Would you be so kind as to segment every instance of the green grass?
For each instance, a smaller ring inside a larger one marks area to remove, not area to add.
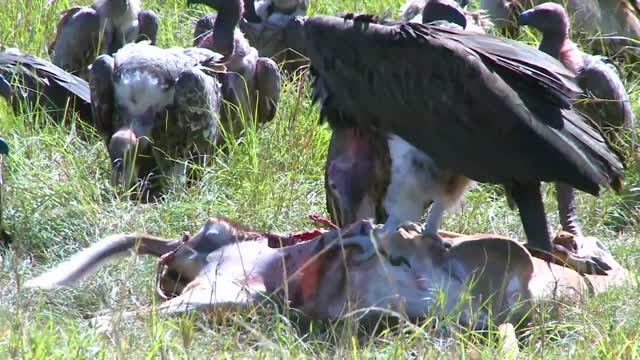
[[[209,215],[221,215],[262,230],[295,231],[311,226],[304,216],[311,212],[325,214],[323,178],[324,161],[330,132],[317,124],[318,110],[310,105],[307,88],[300,99],[296,81],[285,82],[276,120],[257,129],[249,128],[234,142],[228,155],[220,158],[207,170],[201,183],[186,190],[176,185],[161,203],[142,204],[122,198],[109,186],[109,159],[99,136],[91,132],[79,138],[81,124],[69,118],[64,125],[52,124],[42,112],[17,116],[0,100],[0,132],[13,148],[6,167],[5,225],[15,238],[10,250],[2,253],[0,280],[0,356],[4,358],[200,358],[223,357],[244,358],[317,357],[326,358],[449,357],[494,358],[499,355],[495,334],[478,335],[464,330],[447,331],[431,330],[433,324],[403,325],[368,336],[357,332],[353,323],[331,324],[314,323],[304,329],[271,310],[259,309],[249,314],[228,315],[224,322],[185,318],[159,318],[152,315],[117,319],[107,329],[90,320],[104,311],[124,312],[154,303],[154,262],[150,259],[124,260],[99,270],[96,275],[73,288],[46,293],[23,290],[20,283],[104,236],[120,232],[145,231],[162,236],[176,238],[184,231],[195,232]],[[546,309],[520,339],[522,357],[623,358],[640,357],[640,295],[636,289],[615,289],[588,300],[583,307]],[[631,156],[622,197],[605,190],[600,198],[580,195],[578,203],[587,233],[601,238],[628,269],[636,269],[640,263],[639,223],[640,195],[640,176],[638,156]],[[43,0],[3,0],[0,15],[0,44],[45,57],[59,11],[79,2],[61,0],[45,10]],[[460,211],[446,218],[444,229],[461,232],[492,232],[524,238],[516,212],[510,211],[496,186],[481,185],[470,191]],[[186,9],[183,0],[159,0],[143,2],[161,16],[160,46],[190,45],[193,21],[205,8]],[[311,13],[333,13],[349,11],[395,14],[401,5],[399,0],[330,1],[316,0],[311,3]],[[638,67],[627,65],[623,66],[634,105],[639,103]],[[551,187],[546,186],[544,194],[550,222],[557,225],[556,207]],[[535,34],[526,32],[521,40],[536,43]]]

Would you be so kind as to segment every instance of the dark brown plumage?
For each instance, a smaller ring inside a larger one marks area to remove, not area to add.
[[[156,40],[158,28],[157,14],[149,10],[141,10],[140,0],[97,0],[94,4],[87,6],[76,6],[64,11],[56,26],[56,37],[49,47],[49,52],[53,63],[63,69],[80,77],[85,78],[89,71],[87,67],[101,54],[111,55],[126,44],[134,41],[147,40],[154,44]]]
[[[397,135],[432,157],[434,161],[476,181],[505,184],[518,206],[530,247],[544,251],[551,251],[551,245],[539,187],[541,181],[560,181],[597,196],[602,185],[620,189],[623,170],[621,161],[598,131],[588,124],[588,120],[572,109],[572,99],[583,93],[574,80],[574,75],[553,58],[535,49],[516,42],[485,35],[411,23],[386,26],[325,16],[314,16],[305,21],[304,32],[315,81],[314,87],[315,97],[322,104],[321,115],[334,128],[350,127],[370,129]]]
[[[11,49],[0,53],[0,96],[4,97],[11,105],[14,112],[18,113],[32,111],[41,106],[55,121],[61,122],[69,113],[77,113],[81,119],[89,124],[93,123],[91,114],[89,86],[87,82],[69,73],[49,62],[29,54],[22,53],[16,49]]]

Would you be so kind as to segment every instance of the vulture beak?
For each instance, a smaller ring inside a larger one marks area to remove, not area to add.
[[[110,141],[108,150],[112,164],[111,183],[113,187],[118,187],[123,186],[128,189],[135,183],[138,177],[138,172],[135,163],[135,159],[137,154],[138,140],[132,130],[128,129],[121,129],[114,134]]]
[[[531,9],[533,10],[529,10],[522,13],[518,16],[518,25],[520,26],[529,25],[531,24],[534,13],[535,10]]]

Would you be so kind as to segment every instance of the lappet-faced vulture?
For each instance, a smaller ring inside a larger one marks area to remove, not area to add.
[[[634,40],[640,39],[640,3],[636,0],[570,0],[556,2],[565,6],[572,21],[574,29],[589,36],[584,46],[590,47],[594,50],[600,52],[605,49],[612,55],[622,54],[636,60],[638,59],[638,52]],[[486,10],[498,28],[512,30],[517,24],[517,16],[523,11],[543,3],[548,0],[480,0],[480,8]]]
[[[140,0],[97,0],[92,6],[77,6],[64,11],[61,18],[57,24],[56,36],[49,48],[50,55],[54,64],[76,75],[85,78],[88,72],[88,67],[99,54],[111,55],[127,43],[140,40],[148,40],[155,44],[158,28],[158,19],[156,14],[149,10],[141,10]]]
[[[309,4],[309,0],[257,0],[244,0],[245,8],[243,17],[239,25],[251,45],[256,48],[261,56],[273,58],[285,71],[292,72],[308,63],[304,54],[301,26],[302,19],[306,14]]]
[[[34,111],[39,107],[43,108],[55,121],[62,121],[69,113],[76,112],[82,120],[88,123],[92,123],[89,86],[87,82],[65,71],[49,62],[32,55],[23,53],[16,49],[8,49],[0,54],[0,96],[4,97],[11,105],[13,110],[17,113]]]
[[[579,50],[573,42],[568,39],[569,29],[569,20],[563,6],[553,3],[544,3],[521,14],[518,19],[520,25],[529,25],[541,31],[543,36],[538,49],[558,59],[569,69],[577,73],[577,81],[587,93],[589,100],[579,102],[574,106],[588,115],[602,127],[606,130],[614,130],[634,126],[634,117],[627,93],[615,67],[607,62],[605,58],[586,54]],[[556,183],[556,191],[560,220],[563,230],[582,237],[581,228],[579,224],[574,191],[569,185],[562,183]]]
[[[130,186],[140,179],[145,186],[151,175],[184,176],[187,168],[186,161],[193,161],[201,164],[206,154],[211,154],[215,142],[219,139],[218,120],[221,103],[221,85],[213,69],[222,69],[217,63],[222,56],[202,48],[178,48],[162,49],[144,42],[127,44],[113,56],[102,55],[92,64],[90,81],[93,112],[98,130],[104,138],[112,163],[112,184]],[[158,191],[159,182],[151,182],[149,190]]]
[[[223,91],[225,100],[239,108],[241,115],[248,119],[255,117],[260,124],[272,120],[275,115],[280,94],[280,74],[277,66],[273,60],[259,56],[257,50],[250,46],[243,34],[237,27],[243,11],[243,5],[241,0],[188,0],[187,4],[204,4],[217,10],[217,15],[209,14],[199,20],[194,31],[194,45],[214,51],[225,56],[227,69],[227,73]],[[229,114],[230,121],[224,121],[226,126],[231,126],[237,116]]]
[[[520,25],[528,25],[542,32],[542,39],[538,49],[558,59],[569,69],[576,73],[578,84],[589,94],[589,101],[580,102],[576,105],[606,130],[624,127],[633,128],[635,121],[630,102],[624,85],[616,68],[607,58],[587,54],[581,51],[569,38],[569,19],[565,10],[561,5],[549,2],[539,5],[532,9],[522,13],[518,19]]]
[[[424,231],[435,238],[439,238],[438,231],[445,210],[449,210],[457,205],[470,184],[470,180],[452,170],[438,166],[431,157],[396,135],[388,135],[360,128],[335,128],[333,132],[329,147],[325,171],[325,185],[327,200],[327,207],[333,221],[339,225],[343,226],[364,218],[374,218],[377,223],[397,224],[403,221],[419,222],[427,206],[432,204]],[[438,26],[464,28],[466,21],[464,13],[455,2],[431,0],[423,8],[420,18]]]
[[[453,0],[409,0],[400,8],[400,19],[404,21],[409,21],[421,23],[431,23],[441,21],[452,24],[455,24],[469,31],[484,33],[490,30],[493,26],[491,21],[484,11],[470,11],[461,9],[458,3]]]
[[[572,108],[572,99],[583,93],[575,82],[574,74],[549,55],[521,43],[486,35],[414,23],[383,25],[372,23],[370,16],[356,16],[353,20],[324,16],[313,16],[304,23],[304,33],[314,81],[314,98],[321,103],[321,116],[334,128],[362,128],[396,135],[427,154],[438,164],[476,181],[504,184],[518,207],[530,248],[548,253],[552,249],[540,188],[541,181],[562,182],[594,195],[598,194],[602,186],[610,186],[619,191],[623,174],[623,164],[597,129],[591,126],[588,119]]]

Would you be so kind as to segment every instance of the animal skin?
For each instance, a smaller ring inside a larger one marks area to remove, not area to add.
[[[193,237],[180,240],[166,240],[143,234],[124,234],[111,236],[74,255],[70,260],[25,283],[28,288],[53,289],[71,285],[90,274],[100,265],[130,253],[158,257],[164,267],[159,282],[159,289],[163,297],[171,299],[159,305],[158,310],[164,313],[178,313],[192,310],[215,311],[238,309],[261,302],[267,297],[279,304],[288,304],[314,320],[337,319],[350,311],[366,310],[370,318],[380,315],[374,308],[391,310],[406,314],[411,319],[419,319],[430,314],[443,315],[460,312],[458,319],[461,324],[478,329],[487,327],[490,314],[497,323],[527,324],[522,319],[527,316],[534,300],[545,300],[579,302],[588,292],[588,283],[595,284],[594,289],[598,293],[611,285],[628,283],[632,277],[619,266],[607,276],[590,276],[583,278],[575,272],[531,257],[523,247],[509,239],[483,234],[471,236],[442,232],[441,236],[452,240],[456,245],[447,251],[439,242],[414,232],[411,226],[402,227],[388,239],[380,249],[383,253],[391,247],[402,260],[396,261],[386,256],[370,258],[364,263],[353,260],[362,249],[359,244],[370,239],[368,234],[377,227],[367,222],[358,223],[348,229],[329,231],[311,240],[284,247],[275,246],[268,240],[276,235],[247,230],[224,219],[210,218]],[[437,294],[445,294],[444,303],[436,303]],[[343,245],[345,250],[344,258],[335,254]]]

